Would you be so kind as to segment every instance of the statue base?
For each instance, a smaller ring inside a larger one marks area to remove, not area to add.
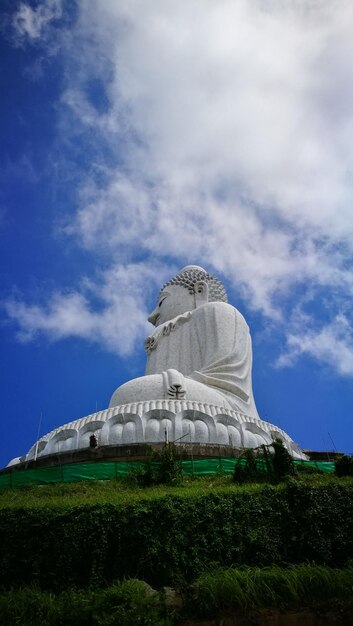
[[[26,454],[11,461],[7,467],[39,460],[43,457],[71,453],[85,449],[89,449],[93,434],[98,448],[169,442],[190,444],[226,446],[238,450],[272,444],[273,439],[280,438],[293,458],[305,460],[307,458],[300,448],[283,430],[269,423],[223,407],[191,401],[181,400],[160,399],[117,406],[103,410],[57,428],[38,440]]]

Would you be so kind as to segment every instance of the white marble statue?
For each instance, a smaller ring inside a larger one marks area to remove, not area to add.
[[[55,429],[35,443],[27,454],[10,462],[14,464],[49,455],[67,452],[89,447],[90,436],[94,435],[99,447],[159,442],[166,440],[197,444],[220,444],[240,449],[251,448],[270,443],[279,436],[295,458],[305,458],[299,446],[282,430],[259,418],[252,391],[252,350],[249,329],[241,313],[227,302],[227,294],[221,282],[201,267],[191,265],[184,268],[161,289],[155,309],[148,318],[156,329],[146,338],[147,365],[145,375],[125,383],[114,392],[108,408]]]
[[[226,292],[221,282],[199,266],[187,266],[163,287],[159,295],[156,308],[147,319],[157,328],[146,340],[147,364],[145,376],[129,381],[117,389],[111,398],[110,407],[143,400],[170,399],[178,398],[211,404],[241,412],[259,420],[253,396],[251,379],[252,363],[252,350],[249,329],[242,315],[232,306],[228,304]]]

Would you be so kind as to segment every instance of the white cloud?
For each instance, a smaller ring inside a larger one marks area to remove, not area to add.
[[[289,295],[298,285],[304,289],[325,289],[332,294],[332,326],[334,330],[342,296],[351,297],[353,289],[352,265],[353,257],[353,63],[353,5],[351,0],[300,0],[290,3],[259,0],[190,0],[186,3],[161,0],[130,0],[126,3],[113,0],[80,0],[78,23],[62,40],[66,56],[66,89],[61,98],[63,142],[79,135],[107,146],[117,165],[103,158],[91,168],[88,177],[81,172],[77,213],[64,223],[64,232],[75,236],[80,244],[111,259],[113,269],[117,263],[134,264],[141,254],[162,261],[167,256],[176,263],[196,262],[221,273],[246,296],[250,305],[280,320]],[[88,336],[110,310],[110,304],[100,313],[93,313],[81,296],[67,300],[73,312],[82,309],[82,336]],[[47,23],[38,8],[29,13],[23,9],[23,32],[34,39]],[[107,106],[102,112],[91,101],[86,88],[90,78],[100,76],[104,83]],[[54,298],[42,319],[43,308],[35,312],[43,330],[53,320],[58,328],[61,309]],[[295,321],[286,316],[291,355],[294,349]],[[35,322],[26,322],[26,308],[22,309],[22,327],[35,328]],[[326,362],[325,350],[306,352]],[[128,331],[132,338],[125,350],[132,349],[135,335],[131,324]],[[104,332],[96,330],[96,335],[107,345]],[[343,372],[338,360],[331,359],[332,366]],[[313,339],[315,335],[308,331],[304,336]],[[46,2],[41,7],[57,6]]]
[[[23,342],[30,341],[40,333],[53,340],[63,339],[69,337],[78,337],[101,344],[108,350],[123,356],[131,354],[139,341],[142,343],[147,333],[147,312],[145,304],[146,298],[156,286],[156,279],[160,280],[163,270],[157,266],[146,263],[140,264],[120,265],[101,274],[96,282],[88,279],[83,280],[79,290],[65,293],[61,292],[54,293],[46,306],[27,304],[17,298],[8,299],[5,303],[7,314],[19,327],[17,338]],[[92,302],[98,300],[98,306]]]
[[[335,317],[331,322],[325,325],[319,330],[308,329],[304,328],[296,334],[290,334],[287,339],[287,352],[278,359],[277,364],[280,368],[291,365],[302,355],[308,355],[336,370],[341,374],[347,376],[353,376],[353,330],[352,323],[343,313]]]
[[[36,8],[32,8],[27,2],[21,2],[19,8],[13,16],[13,27],[17,37],[19,40],[28,38],[31,42],[40,39],[45,34],[50,23],[54,20],[59,19],[62,15],[62,5],[61,0],[44,0],[38,4]]]
[[[122,234],[128,244],[139,238],[147,250],[157,254],[161,239],[174,254],[186,229],[186,245],[181,244],[180,255],[184,255],[192,240],[197,255],[211,260],[216,267],[239,277],[239,255],[247,257],[248,274],[243,268],[241,281],[250,283],[260,268],[268,286],[263,288],[264,303],[292,277],[324,280],[331,262],[330,244],[344,243],[351,255],[353,238],[352,193],[353,148],[349,139],[353,125],[353,67],[350,61],[353,51],[353,5],[346,1],[339,4],[303,1],[283,8],[282,3],[212,2],[197,0],[185,3],[135,1],[128,4],[109,2],[82,2],[81,24],[105,51],[112,78],[107,85],[111,108],[101,115],[85,102],[84,89],[67,92],[66,104],[71,104],[83,125],[98,127],[103,135],[120,149],[124,139],[125,172],[112,170],[108,185],[93,190],[88,201],[82,200],[74,229],[92,246],[111,241],[113,245]],[[119,199],[121,187],[130,188],[128,201]],[[134,227],[126,232],[126,210]],[[256,305],[261,306],[259,291],[254,285]],[[335,255],[337,272],[344,255]],[[107,228],[113,221],[117,227],[109,234]]]

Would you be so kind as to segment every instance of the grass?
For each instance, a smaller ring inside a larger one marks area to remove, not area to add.
[[[170,495],[184,497],[192,497],[215,493],[233,492],[252,493],[268,487],[268,484],[248,484],[240,486],[232,483],[232,475],[216,475],[193,478],[188,477],[178,486],[161,485],[144,488],[134,484],[132,480],[126,479],[99,481],[95,480],[70,483],[59,483],[26,487],[10,488],[0,492],[0,509],[9,508],[67,507],[108,503],[124,506],[143,500],[153,500]],[[295,479],[306,485],[321,486],[338,483],[353,483],[353,478],[338,478],[332,474],[302,474]],[[272,489],[282,489],[285,482],[275,486],[271,486]]]
[[[342,569],[337,569],[316,565],[302,564],[285,568],[274,566],[263,568],[250,568],[219,570],[202,575],[194,584],[194,605],[197,612],[201,614],[213,615],[222,612],[228,612],[232,610],[251,610],[263,608],[279,607],[285,609],[301,608],[307,606],[313,607],[339,601],[352,602],[353,574],[353,566]]]
[[[261,569],[257,567],[237,569],[215,570],[201,576],[189,587],[184,589],[182,594],[172,592],[172,597],[180,599],[177,604],[169,605],[166,590],[156,591],[140,580],[125,580],[104,588],[79,590],[72,588],[56,595],[31,586],[0,593],[0,613],[2,626],[21,624],[56,626],[136,626],[172,626],[186,619],[188,623],[198,623],[198,618],[242,614],[264,609],[297,610],[308,608],[320,612],[325,608],[342,617],[344,610],[348,614],[352,606],[353,567],[340,569],[304,564],[285,568],[274,566]]]
[[[262,487],[256,484],[239,487],[233,484],[230,476],[212,476],[193,479],[186,479],[178,486],[159,485],[144,488],[134,484],[127,479],[100,481],[93,480],[74,483],[60,483],[8,489],[0,493],[0,508],[21,508],[44,507],[48,506],[59,507],[90,505],[108,503],[122,505],[127,505],[142,500],[148,500],[162,498],[168,495],[187,497],[200,496],[211,492],[227,492],[236,490],[243,491],[256,491]]]
[[[31,626],[96,626],[153,626],[171,626],[172,622],[168,615],[168,611],[159,600],[159,594],[151,589],[142,581],[132,579],[123,581],[105,589],[94,590],[90,589],[84,590],[70,589],[57,595],[29,587],[5,593],[0,593],[0,613],[2,626],[13,626],[17,624],[27,624]]]

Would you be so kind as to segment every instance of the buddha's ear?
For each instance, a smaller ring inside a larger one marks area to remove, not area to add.
[[[195,283],[194,287],[196,308],[208,302],[209,290],[208,284],[206,281],[200,280]]]

